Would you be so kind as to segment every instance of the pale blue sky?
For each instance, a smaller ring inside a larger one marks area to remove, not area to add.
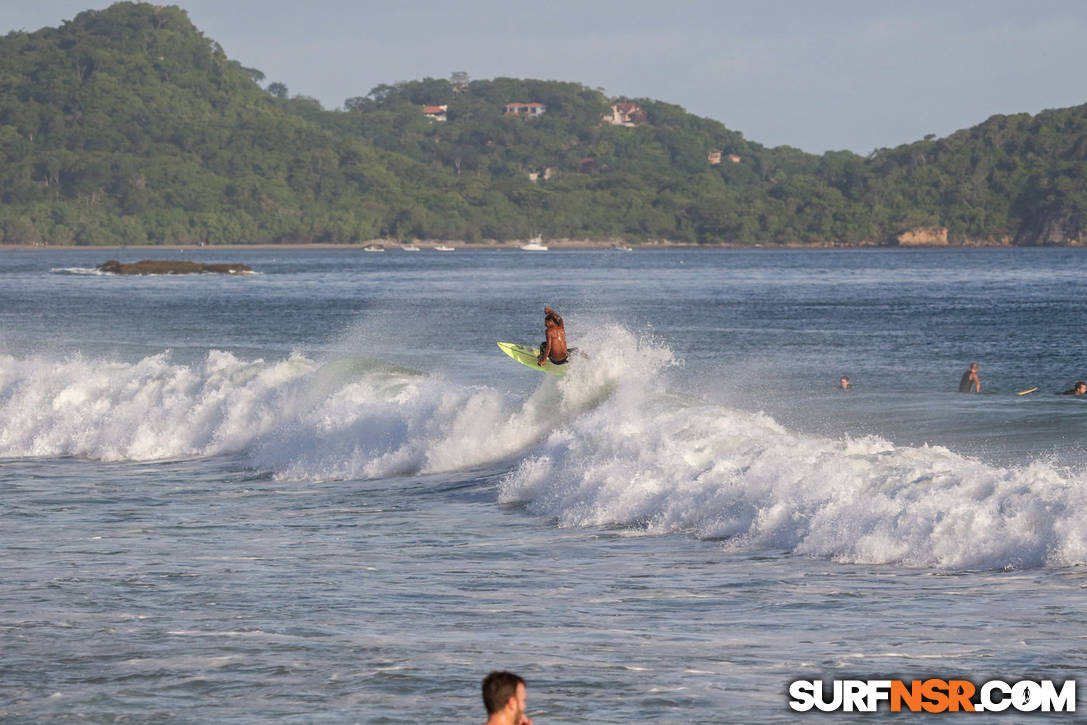
[[[1087,2],[1076,0],[914,0],[903,2],[872,0],[670,0],[467,0],[442,2],[435,0],[178,0],[198,28],[221,44],[229,56],[287,85],[291,93],[317,97],[327,109],[341,107],[345,98],[364,94],[379,84],[426,77],[444,78],[461,69],[475,79],[503,76],[579,82],[617,96],[649,97],[681,105],[694,114],[714,118],[765,146],[788,144],[814,153],[845,148],[862,154],[975,125],[994,114],[1037,111],[1087,103]],[[0,33],[58,25],[84,9],[109,6],[102,0],[0,0]]]

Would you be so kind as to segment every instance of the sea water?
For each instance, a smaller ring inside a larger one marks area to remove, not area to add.
[[[0,722],[483,722],[478,682],[492,669],[513,669],[529,682],[529,713],[537,723],[794,722],[787,685],[795,679],[1074,679],[1087,668],[1087,399],[1052,395],[1086,377],[1087,251],[1075,249],[550,251],[460,250],[453,253],[337,250],[37,250],[0,252]],[[540,343],[545,304],[564,315],[569,341],[583,352],[560,378],[535,373],[504,356],[494,342]],[[255,274],[135,277],[98,274],[94,267],[110,257],[242,262]],[[981,394],[957,394],[958,377],[974,360],[980,364]],[[844,374],[855,389],[835,389]]]

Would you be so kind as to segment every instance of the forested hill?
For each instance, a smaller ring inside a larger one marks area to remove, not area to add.
[[[674,105],[650,99],[613,99],[576,83],[509,79],[416,81],[383,86],[345,100],[344,110],[324,110],[316,100],[297,95],[234,60],[191,24],[183,9],[121,2],[103,11],[86,11],[60,27],[0,37],[0,242],[67,244],[361,242],[375,238],[505,240],[532,236],[744,244],[911,243],[1077,243],[1087,236],[1087,106],[1028,115],[997,116],[974,128],[861,157],[847,151],[813,155],[786,147],[766,148],[713,120],[699,118]]]

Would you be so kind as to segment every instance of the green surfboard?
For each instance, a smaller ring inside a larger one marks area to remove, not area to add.
[[[542,366],[537,365],[537,360],[540,348],[505,342],[497,342],[498,347],[510,357],[525,366],[554,375],[565,375],[567,365],[555,365],[549,360]]]

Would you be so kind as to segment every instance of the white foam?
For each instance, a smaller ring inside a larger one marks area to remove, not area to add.
[[[56,274],[79,275],[94,275],[103,276],[109,273],[104,272],[96,267],[92,268],[78,267],[56,267],[50,269],[50,272]]]
[[[1087,476],[1042,462],[1011,468],[993,467],[939,447],[904,447],[875,436],[837,439],[797,434],[768,416],[676,396],[668,388],[668,368],[676,363],[666,347],[616,326],[596,326],[578,339],[589,358],[578,358],[563,378],[526,374],[536,387],[525,399],[492,385],[463,385],[366,360],[345,358],[325,364],[297,355],[277,361],[243,360],[228,352],[210,351],[200,363],[179,364],[168,351],[133,363],[71,358],[61,360],[0,356],[0,457],[76,456],[120,462],[240,454],[284,481],[371,478],[457,471],[512,459],[516,465],[501,485],[500,500],[525,502],[531,511],[567,526],[617,526],[645,534],[688,532],[738,550],[776,549],[841,561],[963,568],[1061,566],[1087,564]]]
[[[0,456],[77,456],[110,461],[138,461],[245,453],[255,465],[285,479],[368,478],[459,470],[515,456],[534,445],[561,422],[602,401],[615,383],[616,375],[630,366],[623,353],[580,360],[578,374],[560,379],[530,375],[537,389],[522,402],[489,386],[465,386],[377,362],[358,359],[339,359],[325,365],[298,355],[279,361],[243,360],[228,352],[212,351],[198,364],[177,363],[168,351],[133,363],[93,360],[78,356],[65,359],[0,357]],[[599,333],[600,344],[623,350],[634,344],[629,334],[616,329]]]
[[[938,447],[900,447],[878,437],[836,440],[792,433],[767,416],[674,398],[661,389],[629,388],[553,433],[502,482],[500,500],[526,502],[532,512],[557,519],[564,526],[624,526],[649,533],[689,532],[708,539],[722,538],[730,549],[774,549],[850,562],[962,568],[1006,568],[1087,564],[1087,476],[1060,470],[1040,461],[1018,468],[996,468]]]
[[[231,354],[212,350],[198,366],[173,363],[166,352],[132,363],[105,362],[77,356],[60,361],[43,358],[20,359],[0,355],[0,456],[80,456],[105,460],[146,460],[204,456],[239,450],[278,425],[285,398],[292,392],[291,384],[313,369],[313,364],[297,357],[275,363],[239,360]]]
[[[631,371],[633,354],[640,369],[667,364],[671,356],[659,347],[641,358],[634,354],[640,344],[629,332],[611,326],[586,339],[584,347],[591,357],[577,359],[577,372],[561,378],[539,376],[538,388],[525,400],[517,402],[493,387],[456,385],[444,379],[418,376],[409,379],[369,377],[352,382],[323,404],[297,412],[273,438],[261,444],[254,457],[286,478],[373,478],[400,474],[440,472],[462,470],[521,454],[541,441],[550,431],[606,399],[623,374]]]
[[[97,267],[55,267],[50,269],[50,273],[64,275],[83,275],[106,276],[120,276],[114,272],[105,271]],[[229,275],[242,276],[251,276],[262,275],[263,273],[253,270],[237,270],[231,269],[225,273]],[[148,276],[176,276],[175,272],[167,272],[165,273],[153,273],[134,275],[139,277]],[[215,273],[202,273],[205,274],[217,274]]]

